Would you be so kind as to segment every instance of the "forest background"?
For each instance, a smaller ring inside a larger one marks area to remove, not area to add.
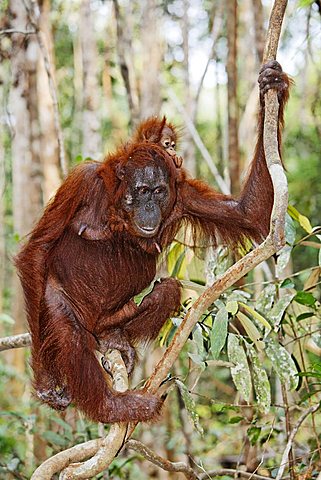
[[[42,0],[3,0],[0,9],[0,337],[27,332],[20,285],[12,263],[13,257],[68,170],[88,157],[99,160],[128,136],[137,122],[151,115],[164,115],[181,129],[179,152],[191,174],[205,179],[225,193],[239,191],[242,176],[251,158],[256,136],[257,78],[261,63],[267,22],[272,4],[269,0],[218,1],[181,0],[165,1]],[[320,182],[321,94],[321,6],[318,0],[291,1],[287,7],[278,58],[283,68],[295,80],[286,114],[283,155],[287,170],[290,197],[286,229],[287,243],[276,260],[264,263],[233,289],[224,294],[200,320],[172,373],[178,381],[165,405],[162,421],[157,426],[140,426],[134,436],[171,461],[181,460],[208,479],[224,473],[223,468],[253,472],[253,478],[276,477],[287,442],[295,430],[285,468],[291,478],[317,478],[321,467],[321,419],[310,411],[321,400],[320,237],[321,186]],[[37,403],[32,398],[28,348],[0,353],[0,478],[29,478],[35,467],[54,453],[103,433],[72,409],[60,416]],[[195,253],[176,242],[171,249],[166,267],[169,272],[188,282],[183,309],[187,310],[205,284],[210,284],[232,261],[225,249]],[[99,478],[180,478],[181,474],[165,472],[125,450]],[[133,384],[147,377],[182,319],[171,320],[163,331],[158,349],[148,352],[148,363],[142,362]],[[228,333],[217,332],[218,317],[229,323]],[[238,378],[233,369],[240,361],[244,372]],[[299,419],[307,411],[305,421]]]

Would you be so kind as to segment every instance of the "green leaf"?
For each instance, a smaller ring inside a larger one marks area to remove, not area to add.
[[[291,217],[298,222],[303,229],[308,233],[310,234],[313,230],[313,229],[310,222],[308,218],[300,213],[294,206],[290,205],[288,207],[288,212]]]
[[[295,225],[290,215],[287,212],[285,222],[285,233],[286,241],[289,245],[293,245],[295,243],[296,231]]]
[[[79,154],[75,156],[73,162],[74,163],[82,163],[84,160],[82,155],[80,154]]]
[[[287,386],[292,390],[297,388],[299,381],[298,372],[295,364],[291,356],[287,350],[281,345],[270,339],[266,343],[266,353],[271,361],[273,368],[280,379],[281,383]]]
[[[275,299],[276,291],[276,286],[273,284],[268,284],[263,290],[260,294],[256,302],[256,310],[266,314],[269,313],[272,307],[273,303]]]
[[[273,307],[269,314],[269,318],[271,322],[271,323],[275,328],[278,327],[287,308],[289,306],[295,295],[294,293],[290,293],[285,295],[273,306]]]
[[[300,304],[308,306],[312,306],[315,304],[316,300],[312,293],[303,291],[298,291],[294,298],[295,301]]]
[[[314,2],[314,0],[300,0],[298,6],[300,7],[298,8],[303,8],[311,6]]]
[[[237,313],[238,309],[238,302],[235,300],[231,300],[233,301],[228,301],[226,304],[226,308],[227,312],[232,313],[230,314],[235,315]]]
[[[231,417],[228,422],[230,424],[235,424],[240,422],[244,420],[244,417],[240,416],[233,416],[235,417]]]
[[[218,403],[217,401],[215,404],[213,399],[212,403],[212,409],[214,412],[221,413],[229,411],[238,411],[238,408],[232,405],[231,405],[224,403]]]
[[[266,328],[271,331],[271,327],[267,320],[260,314],[258,312],[248,305],[241,302],[239,302],[239,306],[240,305],[245,309],[259,322]]]
[[[291,256],[292,248],[291,246],[287,245],[285,245],[280,251],[277,257],[276,270],[277,277],[280,277],[282,273],[286,267],[289,262]]]
[[[206,353],[204,345],[204,341],[201,327],[197,324],[194,329],[192,334],[193,340],[195,343],[197,347],[197,350],[198,354],[201,358],[205,358],[206,357]]]
[[[214,360],[218,359],[220,353],[225,344],[227,335],[228,325],[228,313],[227,308],[223,307],[216,313],[215,320],[213,317],[213,324],[210,337],[210,347],[212,356]]]
[[[242,395],[245,400],[249,401],[250,397],[252,384],[251,383],[251,377],[249,369],[245,352],[243,348],[240,344],[238,339],[236,335],[230,333],[228,336],[228,355],[229,361],[235,365],[231,369],[231,373],[233,381],[237,389]]]
[[[254,446],[257,442],[261,433],[261,427],[251,426],[250,426],[247,431],[247,434],[249,439],[252,446]]]
[[[305,216],[300,214],[299,217],[299,222],[302,228],[308,233],[312,233],[313,229],[311,225],[310,220]]]
[[[186,289],[195,290],[200,296],[206,289],[206,287],[195,282],[187,280],[180,280],[180,282],[183,288]]]
[[[174,277],[178,277],[184,261],[185,259],[185,249],[179,256],[175,264],[170,276],[176,278]]]
[[[199,422],[199,417],[196,411],[196,405],[192,397],[187,388],[180,380],[176,379],[175,382],[178,387],[183,401],[189,418],[200,435],[203,435],[204,431]]]
[[[295,319],[298,321],[298,322],[303,320],[307,318],[309,318],[315,314],[312,312],[306,312],[301,314]]]
[[[282,283],[281,282],[280,288],[295,288],[295,284],[293,282],[290,278],[285,279]]]
[[[236,316],[246,331],[249,337],[255,344],[259,350],[263,350],[264,348],[264,342],[261,341],[261,334],[253,322],[246,315],[241,312],[238,312]]]
[[[171,277],[178,277],[182,268],[183,268],[184,261],[186,258],[186,250],[185,246],[180,243],[174,242],[171,247],[168,255],[167,258],[168,271],[169,271]]]
[[[248,351],[252,366],[252,376],[254,389],[259,410],[264,414],[266,414],[269,412],[271,404],[271,393],[269,380],[267,374],[265,370],[262,366],[258,356],[255,350],[252,346],[249,346]]]
[[[197,365],[198,365],[204,369],[205,369],[205,365],[204,360],[199,354],[188,353],[188,357]]]
[[[146,296],[152,292],[156,283],[160,281],[159,279],[156,279],[147,287],[141,292],[134,297],[134,301],[138,307],[139,306],[140,306]]]

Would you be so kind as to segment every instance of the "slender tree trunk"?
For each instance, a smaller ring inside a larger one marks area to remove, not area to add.
[[[163,51],[159,35],[159,31],[158,27],[160,23],[159,19],[160,17],[159,5],[157,0],[143,0],[142,5],[141,40],[142,48],[142,68],[140,84],[140,119],[142,120],[147,117],[159,114],[161,107],[161,91],[160,78],[161,64],[163,55]]]
[[[3,298],[5,279],[5,236],[4,231],[5,227],[4,222],[4,202],[5,180],[4,145],[4,128],[3,121],[0,121],[0,314],[3,309]],[[2,110],[3,100],[3,86],[4,85],[0,84],[0,118],[4,119],[4,114]],[[0,334],[2,333],[0,330]]]
[[[264,45],[265,41],[264,18],[264,13],[263,9],[262,0],[252,0],[254,22],[255,43],[256,59],[258,68],[261,65],[263,58]]]
[[[53,100],[50,91],[48,77],[45,67],[42,55],[39,55],[37,70],[37,83],[38,105],[39,118],[41,133],[41,162],[43,174],[43,198],[45,204],[51,198],[59,186],[61,182],[59,159],[59,151],[54,116]],[[53,74],[55,71],[55,67],[52,32],[50,20],[50,0],[43,0],[40,4],[40,14],[39,25],[43,34],[47,49],[50,56]]]
[[[40,213],[41,197],[40,181],[39,130],[37,104],[36,71],[39,51],[36,39],[30,36],[28,38],[20,34],[12,34],[13,54],[11,59],[12,79],[12,87],[10,95],[10,107],[14,132],[12,142],[13,217],[14,231],[22,238],[31,230],[35,220]],[[15,318],[14,333],[25,331],[25,320],[22,293],[17,276],[14,276],[13,318]],[[10,0],[11,28],[22,30],[27,30],[28,21],[22,0]],[[12,363],[19,372],[24,372],[25,366],[23,349],[15,349],[12,353]],[[15,382],[14,387],[14,394],[21,395],[23,387],[21,382]]]
[[[130,117],[130,124],[135,126],[139,120],[139,102],[137,82],[134,68],[133,59],[131,27],[130,22],[131,16],[129,11],[126,17],[126,22],[122,14],[118,0],[113,0],[115,14],[117,27],[117,51],[119,64],[127,95]],[[129,1],[128,8],[132,7],[131,1],[130,3]]]
[[[232,193],[239,193],[240,167],[240,162],[238,136],[238,112],[237,89],[237,6],[237,0],[230,0],[226,2],[227,10],[227,28],[228,50],[227,66],[228,84],[228,127],[229,137],[228,142],[229,162],[229,166],[231,182],[231,189]]]
[[[185,109],[190,119],[193,120],[195,108],[194,109],[190,85],[190,68],[189,53],[190,49],[189,40],[190,23],[188,10],[190,5],[190,0],[183,0],[183,5],[184,11],[181,23],[182,27],[183,47],[184,58],[183,65],[184,91],[184,103]],[[196,174],[195,146],[191,135],[189,131],[185,131],[182,141],[182,152],[184,160],[184,166],[194,177]]]
[[[83,143],[82,152],[83,150],[83,156],[98,159],[101,155],[102,151],[100,129],[99,95],[98,76],[98,66],[99,68],[97,45],[96,43],[94,19],[90,0],[82,0],[81,8],[80,31],[81,46],[83,73],[83,108],[82,121]]]
[[[222,89],[219,81],[218,64],[216,60],[215,67],[215,87],[214,94],[215,100],[216,110],[215,147],[217,157],[218,167],[221,174],[224,174],[224,170],[226,169],[227,165],[227,161],[223,146],[224,142],[223,137],[223,123],[221,111],[221,101],[220,101],[222,93]]]

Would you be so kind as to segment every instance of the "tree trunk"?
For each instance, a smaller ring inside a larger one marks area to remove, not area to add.
[[[240,178],[240,163],[238,137],[238,112],[237,89],[237,0],[230,0],[226,3],[227,9],[227,29],[228,51],[227,65],[228,85],[228,144],[229,166],[231,182],[231,190],[234,194],[239,192]]]
[[[130,117],[130,125],[135,126],[139,121],[139,103],[137,82],[133,60],[132,38],[131,18],[132,18],[131,11],[127,11],[126,22],[121,12],[118,0],[113,0],[115,14],[117,27],[117,51],[119,64],[127,95]],[[132,8],[132,3],[128,2],[128,9]]]
[[[184,55],[183,66],[184,90],[184,107],[189,117],[193,122],[195,107],[194,109],[190,85],[190,73],[189,50],[190,47],[189,42],[189,35],[190,27],[189,12],[190,0],[183,0],[183,5],[184,11],[181,24],[183,43],[183,51]],[[190,172],[192,176],[196,176],[195,146],[190,132],[186,130],[184,133],[182,140],[182,155],[184,159],[184,167]]]
[[[39,155],[40,141],[40,134],[38,121],[36,77],[36,71],[39,52],[37,42],[34,36],[26,37],[20,34],[12,34],[13,54],[11,59],[12,79],[12,88],[10,94],[10,107],[14,132],[12,144],[13,217],[14,230],[22,239],[31,229],[40,212],[41,200],[40,177],[40,159]],[[15,319],[14,334],[25,331],[25,320],[22,293],[17,276],[15,276],[14,284],[13,315]],[[11,28],[22,30],[27,30],[28,22],[25,8],[22,0],[10,0]],[[25,365],[23,349],[15,349],[12,353],[12,363],[18,372],[24,372]],[[23,384],[17,382],[14,386],[14,393],[18,395],[22,394]]]
[[[257,68],[261,65],[263,58],[264,45],[265,41],[264,18],[263,6],[261,0],[252,0],[253,11],[254,21],[255,45],[256,56],[257,64]]]
[[[4,221],[4,202],[5,180],[4,145],[4,129],[3,120],[0,123],[0,314],[3,309],[3,298],[5,279],[5,244]],[[0,118],[4,119],[4,113],[2,107],[4,105],[3,92],[3,86],[4,85],[0,84]],[[0,331],[0,335],[4,332]]]
[[[102,151],[100,129],[99,106],[100,100],[99,96],[98,73],[98,69],[99,65],[97,47],[95,35],[95,30],[94,19],[90,0],[82,0],[81,8],[80,29],[79,31],[81,43],[83,78],[83,103],[82,124],[83,142],[82,149],[83,157],[89,157],[97,160],[101,155]]]
[[[160,78],[161,64],[163,56],[163,51],[159,36],[159,31],[158,29],[160,13],[157,0],[144,0],[142,3],[141,41],[142,47],[142,68],[140,84],[140,119],[142,120],[150,116],[159,115],[162,100],[160,92],[161,92]]]
[[[50,91],[48,77],[45,67],[42,55],[39,55],[37,70],[37,82],[38,104],[39,119],[41,132],[41,162],[43,173],[43,198],[45,204],[51,198],[59,186],[61,182],[59,159],[59,152],[56,129],[55,127],[53,101]],[[50,0],[43,0],[40,5],[40,14],[39,25],[41,29],[51,61],[53,74],[55,69],[53,42],[50,20]]]

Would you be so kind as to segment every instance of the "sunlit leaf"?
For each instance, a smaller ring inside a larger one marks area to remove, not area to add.
[[[185,251],[179,255],[179,256],[171,273],[170,276],[176,278],[174,277],[179,277],[180,272],[184,261],[185,259]]]
[[[286,385],[291,389],[296,389],[298,385],[299,381],[298,372],[295,364],[291,356],[287,350],[281,345],[270,339],[266,343],[266,353],[271,361],[273,369],[275,370],[281,382]]]
[[[258,312],[248,305],[241,302],[239,302],[240,306],[241,306],[245,309],[260,323],[266,328],[271,331],[271,327],[267,320],[260,314]]]
[[[213,324],[210,337],[211,345],[210,347],[212,356],[215,361],[218,358],[221,351],[225,344],[227,335],[228,327],[228,314],[227,309],[224,307],[217,312],[215,319],[213,315]]]
[[[199,356],[202,358],[203,358],[207,355],[206,354],[204,346],[204,341],[201,327],[197,324],[194,329],[192,334],[193,340],[195,343],[197,347],[197,351]]]
[[[258,406],[260,411],[265,414],[269,412],[271,404],[271,393],[269,380],[267,374],[265,370],[262,366],[258,356],[255,350],[252,346],[249,346],[248,351],[252,366],[252,376],[254,389]]]
[[[311,6],[314,2],[314,0],[300,0],[298,6],[301,8],[303,8]]]
[[[261,341],[261,334],[255,325],[251,320],[249,320],[251,319],[241,312],[238,312],[236,316],[241,323],[243,327],[247,333],[249,337],[255,344],[259,350],[265,349],[264,348],[264,342]]]
[[[139,306],[140,306],[146,296],[152,292],[156,283],[160,281],[159,279],[156,279],[147,287],[141,292],[134,297],[134,301],[138,307]]]
[[[195,282],[187,280],[180,280],[180,282],[183,288],[186,289],[191,290],[195,290],[200,296],[206,289],[206,287]]]
[[[235,315],[237,313],[238,309],[238,302],[235,300],[231,300],[233,301],[228,301],[226,304],[226,308],[227,312],[232,313],[230,314]]]
[[[306,216],[300,214],[299,217],[299,222],[301,226],[306,232],[310,234],[312,231],[313,230],[311,224],[309,220]]]
[[[252,387],[251,381],[251,377],[249,368],[245,352],[243,348],[240,344],[238,339],[236,335],[230,333],[228,336],[228,357],[230,362],[235,365],[231,368],[231,373],[233,381],[237,389],[241,394],[246,401],[249,401]]]
[[[171,247],[171,248],[167,257],[168,272],[170,273],[170,276],[175,277],[179,277],[180,274],[185,262],[184,261],[186,257],[186,251],[185,246],[179,243],[174,243]]]
[[[171,321],[167,321],[162,328],[160,332],[160,335],[161,339],[159,343],[160,343],[160,346],[164,346],[170,332],[173,327],[173,322]]]
[[[199,417],[196,411],[196,406],[194,401],[186,386],[180,380],[176,379],[175,382],[178,387],[184,403],[188,416],[191,421],[198,432],[199,434],[203,435],[204,432],[202,427],[199,422]]]
[[[300,213],[294,206],[290,205],[288,207],[288,212],[291,217],[297,221],[298,221],[300,225],[306,232],[310,234],[313,230],[313,229],[310,222],[308,218]]]

